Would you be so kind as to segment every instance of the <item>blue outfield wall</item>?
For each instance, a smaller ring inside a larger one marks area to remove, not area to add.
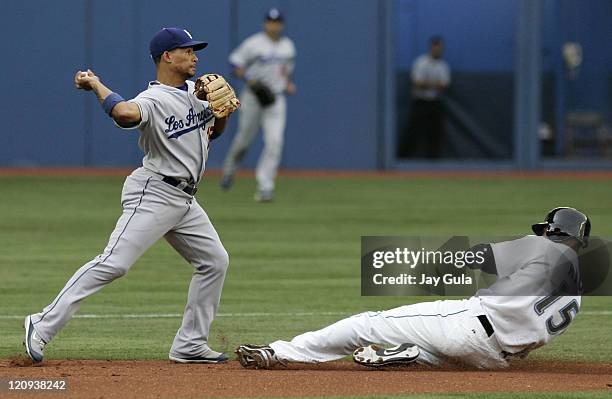
[[[102,112],[93,95],[73,89],[73,76],[77,69],[91,67],[109,87],[128,98],[145,89],[148,81],[155,78],[154,66],[148,55],[148,43],[153,34],[163,26],[185,26],[196,37],[210,41],[209,47],[198,55],[200,59],[198,73],[216,71],[227,76],[230,72],[227,58],[232,48],[249,35],[261,29],[264,13],[270,6],[278,6],[286,13],[288,34],[296,44],[298,55],[295,79],[300,93],[289,100],[289,110],[283,166],[290,168],[317,168],[370,169],[376,166],[376,110],[375,95],[377,86],[377,2],[369,0],[185,1],[180,4],[158,0],[123,1],[119,0],[65,0],[58,2],[9,0],[4,3],[0,22],[4,34],[18,39],[2,45],[12,61],[3,63],[0,75],[8,93],[0,112],[4,125],[0,150],[0,165],[7,166],[131,166],[140,163],[141,153],[137,146],[137,132],[121,132]],[[235,117],[225,135],[215,141],[210,153],[209,167],[220,167],[236,127]],[[260,138],[246,159],[245,166],[253,167],[262,144]]]
[[[447,58],[454,71],[468,73],[511,73],[515,63],[514,33],[518,0],[188,0],[178,3],[158,0],[65,0],[54,2],[43,0],[5,0],[0,21],[5,38],[3,47],[6,58],[0,70],[0,79],[7,92],[0,111],[4,127],[0,144],[0,166],[135,166],[142,157],[137,145],[137,132],[121,132],[102,112],[93,95],[73,89],[73,78],[75,70],[90,67],[112,88],[127,98],[135,96],[155,77],[154,66],[148,55],[149,38],[163,26],[185,26],[197,37],[210,41],[210,46],[200,54],[199,73],[215,71],[229,76],[228,53],[243,40],[260,29],[264,13],[270,6],[278,6],[286,13],[288,34],[296,44],[298,54],[295,78],[299,93],[290,99],[283,163],[284,168],[331,169],[374,169],[392,153],[393,123],[389,123],[391,112],[389,76],[396,66],[400,72],[408,69],[415,56],[426,50],[426,40],[432,33],[442,33],[447,39]],[[606,47],[612,38],[612,0],[546,0],[543,27],[543,69],[558,76],[559,45],[568,39],[583,43],[585,63],[578,81],[566,87],[561,86],[568,107],[600,109],[609,115],[612,108],[612,55]],[[208,166],[219,168],[237,126],[235,117],[224,136],[213,143]],[[261,136],[245,161],[245,167],[254,167],[261,145]],[[389,32],[396,34],[397,50],[389,36]],[[381,10],[393,13],[385,18]]]

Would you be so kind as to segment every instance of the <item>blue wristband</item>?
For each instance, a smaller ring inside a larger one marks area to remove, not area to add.
[[[112,92],[114,93],[112,93],[106,97],[102,103],[102,107],[104,110],[104,112],[111,116],[112,111],[115,106],[119,103],[125,101],[123,97],[122,98],[119,94]]]

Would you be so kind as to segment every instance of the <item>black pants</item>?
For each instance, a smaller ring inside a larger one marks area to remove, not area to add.
[[[420,158],[439,158],[441,154],[444,131],[444,106],[442,102],[438,100],[429,100],[415,99],[411,104],[410,121],[407,134],[400,138],[398,145],[398,157],[403,158],[413,157]]]

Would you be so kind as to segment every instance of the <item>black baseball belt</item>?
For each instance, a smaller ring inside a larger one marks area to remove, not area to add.
[[[181,190],[189,195],[193,196],[197,193],[198,189],[197,185],[186,182],[182,180],[176,179],[172,177],[167,176],[163,176],[162,181]]]
[[[494,334],[494,330],[490,322],[486,316],[484,315],[478,315],[477,317],[484,329],[487,334],[488,337],[490,337]]]

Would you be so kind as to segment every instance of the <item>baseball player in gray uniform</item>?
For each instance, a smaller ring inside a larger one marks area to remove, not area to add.
[[[496,282],[467,300],[445,300],[404,306],[382,312],[367,312],[350,317],[320,330],[302,334],[289,341],[275,341],[268,346],[240,345],[236,352],[242,365],[247,368],[270,368],[286,362],[301,362],[312,363],[336,360],[352,353],[354,361],[365,366],[378,367],[416,362],[433,366],[461,365],[484,369],[494,369],[507,367],[511,358],[524,358],[531,351],[546,344],[565,331],[580,309],[582,288],[578,264],[577,250],[586,245],[590,230],[590,221],[584,214],[572,208],[562,207],[551,210],[544,222],[531,226],[536,234],[511,241],[488,244],[479,244],[487,255],[482,265],[470,265],[498,275]],[[375,344],[394,346],[388,349]]]
[[[234,68],[234,74],[247,82],[240,96],[242,107],[239,118],[238,129],[224,163],[221,184],[222,189],[227,190],[232,186],[234,174],[260,127],[263,128],[264,149],[258,161],[256,169],[257,190],[254,200],[264,202],[273,200],[277,172],[281,159],[286,119],[286,102],[285,93],[294,94],[297,88],[291,80],[296,52],[293,42],[287,37],[282,35],[284,24],[283,15],[274,7],[265,15],[264,32],[260,32],[249,37],[236,49],[231,53],[229,60]]]
[[[176,28],[164,28],[153,37],[150,44],[150,52],[157,68],[157,79],[135,98],[127,101],[106,87],[92,71],[76,72],[75,81],[76,88],[94,92],[106,113],[123,129],[136,129],[140,131],[139,144],[144,152],[143,165],[128,176],[123,187],[121,200],[123,211],[104,251],[79,269],[70,279],[54,300],[40,312],[26,317],[24,343],[28,356],[35,362],[43,361],[43,349],[65,325],[77,311],[82,301],[116,279],[124,275],[145,251],[162,237],[194,267],[182,323],[176,334],[169,355],[170,360],[183,363],[219,363],[227,360],[226,356],[209,348],[208,343],[209,328],[216,314],[229,259],[218,235],[209,218],[194,196],[205,168],[210,142],[224,130],[227,118],[216,118],[208,103],[194,96],[194,82],[187,80],[195,76],[198,58],[194,52],[206,48],[207,43],[194,40],[187,30]]]

